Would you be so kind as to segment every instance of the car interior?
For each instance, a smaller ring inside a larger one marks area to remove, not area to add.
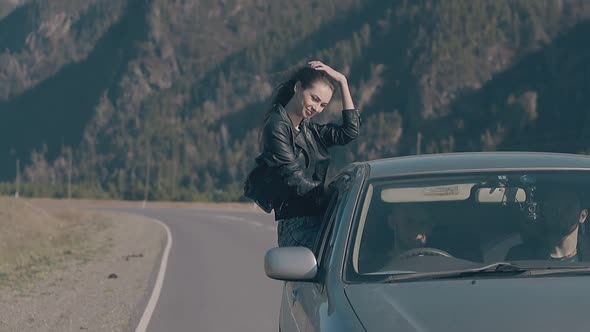
[[[540,216],[535,216],[531,222],[531,212],[524,203],[526,196],[523,191],[520,201],[504,202],[480,197],[475,186],[466,199],[454,201],[426,201],[415,203],[428,213],[428,218],[431,222],[427,237],[429,241],[421,246],[437,249],[449,254],[453,260],[461,260],[476,263],[492,263],[506,261],[511,249],[523,244],[526,237],[523,233],[523,224],[539,222]],[[374,194],[371,199],[358,248],[358,274],[371,274],[395,270],[399,264],[395,252],[395,227],[388,221],[396,208],[402,208],[408,202],[385,202],[382,195]],[[579,242],[587,241],[590,245],[588,238],[584,236],[590,223],[583,223],[580,228]],[[583,207],[589,206],[584,200]],[[381,189],[376,188],[376,193]]]

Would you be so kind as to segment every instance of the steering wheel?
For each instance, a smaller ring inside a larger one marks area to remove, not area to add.
[[[421,248],[416,248],[405,251],[400,254],[399,253],[398,259],[406,259],[418,256],[440,256],[449,258],[453,258],[453,256],[447,252],[439,249],[427,247],[419,247]]]

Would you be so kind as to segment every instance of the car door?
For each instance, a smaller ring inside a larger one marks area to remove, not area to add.
[[[309,319],[310,321],[309,308],[314,306],[310,303],[311,299],[315,298],[315,283],[307,281],[308,282],[302,282],[290,281],[285,283],[283,299],[289,306],[291,317],[287,317],[287,315],[283,314],[282,321],[291,320],[289,323],[282,323],[286,326],[281,328],[283,331],[306,331],[307,326],[310,325]],[[318,256],[319,248],[328,228],[330,227],[324,227],[318,235],[314,251],[317,260]],[[332,199],[331,203],[324,218],[332,215],[334,203],[337,199],[337,194]],[[325,221],[324,225],[329,225]]]
[[[281,306],[280,323],[279,331],[284,332],[301,332],[305,331],[306,323],[299,300],[298,292],[300,287],[298,282],[288,281],[284,283]]]
[[[295,296],[294,300],[293,311],[295,319],[301,331],[319,331],[319,321],[318,323],[319,312],[326,302],[327,298],[324,287],[324,278],[328,265],[331,246],[332,235],[339,216],[341,215],[342,205],[345,200],[346,192],[346,181],[350,179],[349,174],[343,174],[334,180],[331,185],[335,187],[336,191],[332,197],[324,216],[323,224],[324,226],[320,232],[314,248],[314,252],[318,262],[318,276],[314,282],[293,282],[291,286],[291,292]]]

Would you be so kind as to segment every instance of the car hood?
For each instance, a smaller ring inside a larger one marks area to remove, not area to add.
[[[586,291],[590,285],[590,277],[547,277],[543,278],[508,278],[496,279],[419,281],[387,284],[348,284],[345,292],[355,312],[368,332],[389,330],[402,331],[451,331],[455,332],[464,331],[590,331],[590,293]]]

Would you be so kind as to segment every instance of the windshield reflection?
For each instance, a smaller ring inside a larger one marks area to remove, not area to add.
[[[589,241],[586,228],[588,213],[587,190],[589,182],[582,172],[553,172],[505,173],[416,179],[401,181],[377,181],[370,183],[357,226],[352,259],[355,272],[360,275],[401,274],[471,269],[499,262],[518,262],[519,266],[533,266],[538,269],[543,267],[575,265],[590,260]]]

